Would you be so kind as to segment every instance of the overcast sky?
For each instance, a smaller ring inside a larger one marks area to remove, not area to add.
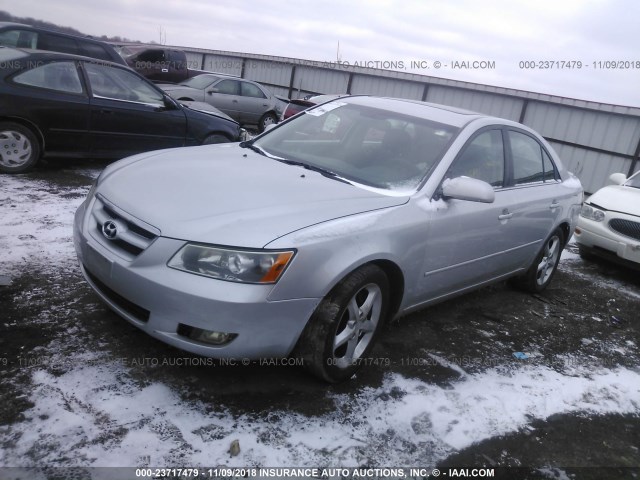
[[[633,0],[524,0],[516,1],[482,0],[404,0],[400,1],[372,0],[261,1],[237,0],[110,0],[97,2],[84,0],[19,0],[0,0],[0,8],[16,16],[28,16],[75,28],[87,34],[117,36],[144,41],[161,41],[160,29],[166,44],[291,57],[323,61],[336,61],[338,54],[343,62],[403,62],[405,71],[621,105],[640,106],[640,2]],[[495,61],[494,69],[452,69],[452,62]],[[561,62],[581,61],[582,69],[559,68]],[[411,69],[411,61],[423,61],[431,68]],[[521,61],[534,62],[535,68],[522,68]],[[432,65],[436,60],[443,64],[437,71]]]

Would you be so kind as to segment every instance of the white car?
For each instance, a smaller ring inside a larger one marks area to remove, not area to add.
[[[615,173],[610,176],[609,180],[612,185],[604,187],[591,196],[583,205],[575,231],[575,236],[581,256],[585,258],[596,255],[633,268],[640,268],[640,171],[627,179],[623,173]]]

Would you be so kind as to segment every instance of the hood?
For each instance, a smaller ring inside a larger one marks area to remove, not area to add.
[[[226,119],[232,122],[238,123],[229,116],[218,109],[209,104],[204,102],[194,101],[180,101],[179,103],[188,108],[192,110],[198,111],[204,113]]]
[[[187,92],[190,91],[195,93],[196,92],[201,94],[202,90],[195,89],[195,88],[183,85],[177,84],[156,84],[157,87],[167,92],[175,91],[180,90]]]
[[[594,204],[604,209],[626,213],[631,215],[640,216],[640,189],[626,186],[612,185],[603,188],[599,190],[588,199],[586,203],[590,204]]]
[[[276,238],[309,226],[337,218],[368,211],[400,205],[407,202],[408,198],[388,196],[350,185],[297,166],[292,166],[266,157],[236,144],[220,144],[207,146],[173,149],[142,155],[113,164],[96,190],[112,203],[137,218],[158,228],[163,236],[197,242],[252,248],[261,248]]]

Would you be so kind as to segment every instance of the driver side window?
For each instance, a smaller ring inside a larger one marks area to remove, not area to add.
[[[163,95],[137,76],[126,70],[96,63],[85,62],[84,66],[88,76],[93,95],[95,96],[119,100],[131,101],[156,105],[162,105],[164,101]]]
[[[486,131],[478,135],[469,143],[464,147],[447,172],[445,178],[453,178],[461,176],[466,176],[484,181],[497,188],[504,186],[504,148],[501,129],[492,130]]]

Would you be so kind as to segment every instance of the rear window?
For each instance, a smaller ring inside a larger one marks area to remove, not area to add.
[[[13,29],[11,30],[7,30],[0,32],[0,46],[4,46],[22,48],[30,48],[35,49],[37,45],[38,34],[32,31],[19,29]]]
[[[106,48],[101,45],[88,42],[81,42],[81,53],[86,56],[90,57],[109,61],[113,60]]]
[[[53,34],[40,34],[38,41],[38,48],[40,49],[72,54],[80,54],[80,50],[78,44],[75,39],[65,37]]]

